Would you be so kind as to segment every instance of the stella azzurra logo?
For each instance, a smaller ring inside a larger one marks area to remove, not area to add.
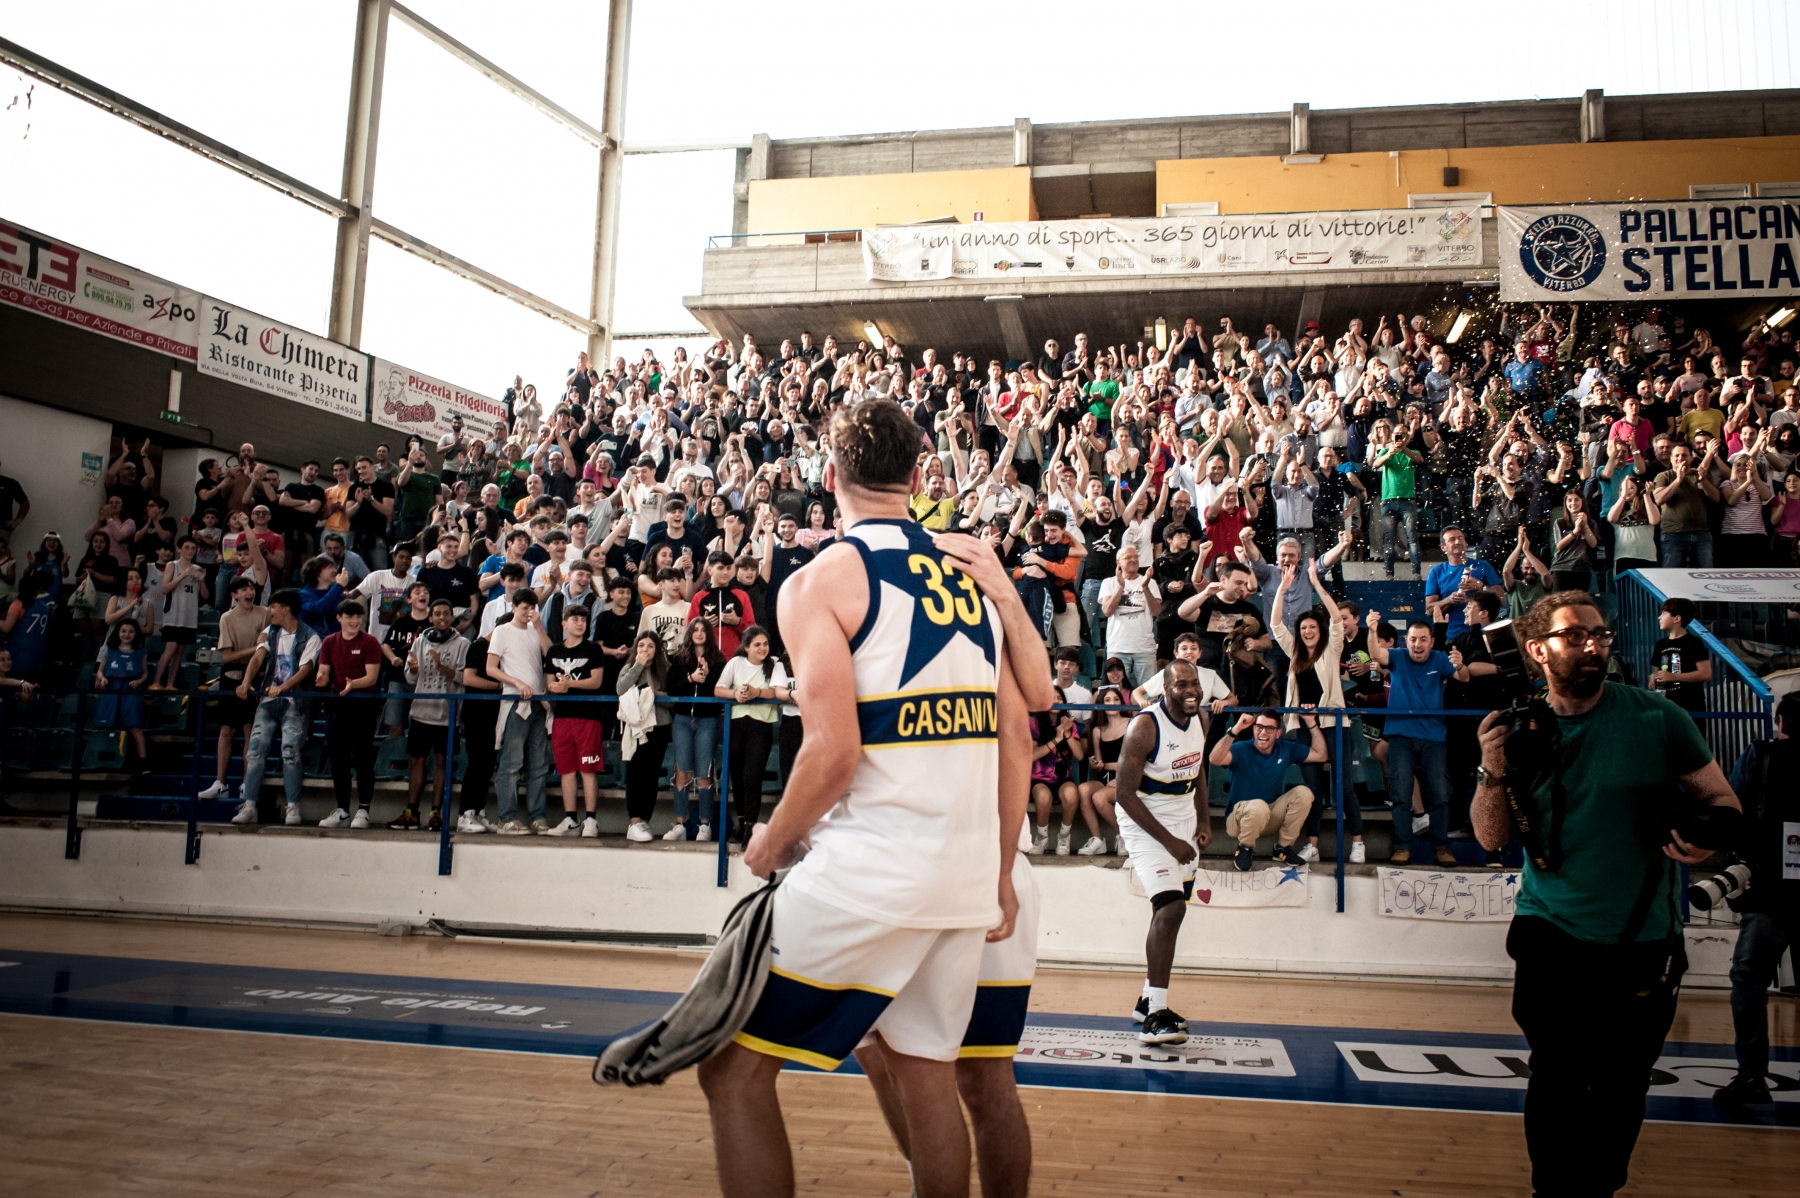
[[[1606,244],[1600,228],[1579,215],[1559,213],[1539,217],[1524,230],[1520,243],[1521,262],[1526,274],[1543,289],[1561,293],[1578,291],[1592,284],[1602,274],[1606,261]]]

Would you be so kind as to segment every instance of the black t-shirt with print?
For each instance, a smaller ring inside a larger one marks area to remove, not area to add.
[[[606,658],[597,644],[586,638],[571,648],[565,643],[554,644],[545,654],[544,667],[546,679],[556,674],[563,674],[575,681],[581,681],[597,675],[604,676]],[[606,705],[587,701],[572,701],[567,698],[559,698],[553,701],[553,713],[557,718],[600,719]],[[603,691],[570,691],[575,695],[600,695]]]
[[[1690,673],[1699,668],[1700,663],[1710,661],[1710,651],[1699,637],[1691,633],[1678,638],[1663,637],[1655,643],[1652,658],[1653,668],[1673,674]],[[1662,694],[1683,709],[1691,712],[1705,710],[1704,685],[1696,682],[1666,684],[1662,689]]]
[[[1200,664],[1217,670],[1223,657],[1225,640],[1241,621],[1247,618],[1253,618],[1261,622],[1262,614],[1258,606],[1247,598],[1230,604],[1213,595],[1203,601],[1195,629],[1201,643]]]

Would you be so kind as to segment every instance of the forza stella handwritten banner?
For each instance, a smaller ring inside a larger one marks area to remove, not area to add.
[[[1471,207],[1176,218],[997,223],[876,228],[862,231],[862,245],[867,279],[886,282],[922,282],[955,279],[1087,278],[1126,275],[1202,275],[1273,272],[1317,272],[1355,269],[1465,267],[1482,264],[1480,208]]]
[[[1800,290],[1800,201],[1787,198],[1710,202],[1651,201],[1640,204],[1590,204],[1498,209],[1501,297],[1502,302],[1618,300],[1795,296]]]

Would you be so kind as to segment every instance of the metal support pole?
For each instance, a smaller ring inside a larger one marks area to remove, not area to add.
[[[198,827],[199,799],[201,772],[201,758],[204,741],[204,706],[203,691],[198,689],[189,692],[188,699],[194,708],[194,725],[193,761],[191,772],[191,791],[187,824],[184,863],[188,865],[197,865],[200,853],[200,837]]]
[[[450,816],[451,795],[455,772],[455,737],[459,700],[453,697],[448,698],[449,710],[446,734],[445,764],[441,781],[443,788],[440,806],[440,852],[438,870],[438,876],[450,876],[452,872],[452,824]]]
[[[81,770],[84,747],[84,731],[87,693],[85,688],[78,692],[74,738],[70,771],[71,777],[68,807],[65,846],[65,859],[79,859],[81,846],[81,829],[78,822],[78,810]]]
[[[728,884],[729,848],[729,826],[727,812],[730,766],[730,704],[721,706],[724,727],[721,738],[720,768],[717,787],[718,799],[717,821],[715,825],[718,847],[717,886],[724,889]]]
[[[360,348],[380,113],[385,65],[385,47],[390,9],[389,0],[359,0],[342,178],[342,196],[349,210],[339,218],[328,333],[332,339]]]
[[[1341,710],[1337,715],[1334,730],[1335,747],[1332,768],[1335,813],[1336,817],[1335,866],[1338,914],[1345,912],[1346,878],[1345,862],[1344,787],[1345,747],[1344,742],[1344,725],[1348,716]]]
[[[593,368],[604,369],[610,365],[614,310],[614,294],[622,181],[624,124],[632,7],[631,0],[608,0],[608,37],[602,129],[604,140],[600,148],[590,316],[598,328],[589,336],[588,351]]]

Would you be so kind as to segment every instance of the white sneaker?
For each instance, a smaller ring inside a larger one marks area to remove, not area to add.
[[[546,829],[542,834],[547,836],[562,837],[579,835],[580,829],[573,816],[565,816],[564,820],[554,827]]]
[[[477,812],[470,811],[462,813],[456,826],[456,831],[460,834],[485,834],[490,830]]]
[[[1065,830],[1058,834],[1055,851],[1055,855],[1062,856],[1071,855],[1071,834]]]
[[[701,842],[709,842],[713,840],[711,823],[702,822],[700,826],[696,837],[696,841]]]
[[[1078,855],[1090,856],[1104,854],[1107,848],[1105,839],[1097,836],[1091,836],[1083,846],[1077,851]]]
[[[662,835],[663,841],[680,841],[686,839],[686,828],[683,823],[678,822]]]
[[[1366,847],[1364,842],[1358,840],[1352,844],[1348,861],[1353,864],[1361,864],[1366,862]]]
[[[647,824],[641,821],[629,823],[626,835],[626,840],[637,843],[650,842],[653,838],[649,831]]]
[[[484,810],[477,810],[472,813],[472,822],[480,827],[472,827],[471,831],[478,832],[493,833],[497,832],[498,825],[487,817]]]
[[[597,838],[599,834],[596,817],[590,815],[585,818],[581,826],[580,834],[582,838]]]
[[[236,825],[252,825],[258,823],[258,818],[255,801],[246,800],[241,802],[237,811],[232,818],[230,822]]]
[[[1044,851],[1049,839],[1047,835],[1043,837],[1039,837],[1033,833],[1031,845],[1024,851],[1029,855],[1041,855]]]
[[[354,830],[367,830],[370,826],[369,809],[360,807],[350,821],[350,828]]]
[[[338,808],[330,815],[320,821],[318,826],[322,828],[334,829],[346,827],[352,820],[346,809]],[[366,828],[366,819],[364,824]]]
[[[286,813],[284,823],[288,826],[299,826],[302,822],[299,808],[297,804],[290,804],[286,806]]]
[[[1301,860],[1309,863],[1318,861],[1320,857],[1320,853],[1316,845],[1309,843],[1299,850],[1299,856]]]
[[[1428,830],[1430,825],[1429,814],[1415,814],[1412,819],[1412,831],[1415,836]]]
[[[502,823],[497,830],[499,835],[520,836],[530,835],[532,831],[529,825],[516,818]]]
[[[202,800],[219,798],[226,793],[227,785],[224,780],[217,780],[209,786],[198,793],[197,797]]]

